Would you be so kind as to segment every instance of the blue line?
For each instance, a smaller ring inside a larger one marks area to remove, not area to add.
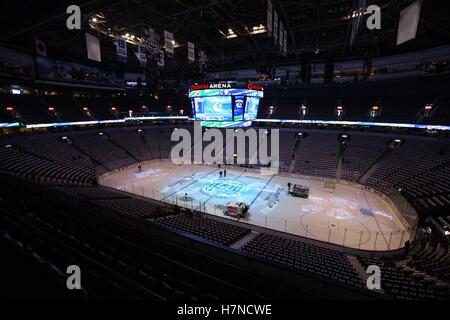
[[[246,173],[246,171],[242,171],[241,175],[240,173],[235,179],[232,180],[238,180],[240,177]]]
[[[272,175],[272,176],[267,182],[257,195],[250,204],[250,206],[253,204],[260,195],[265,189],[270,182],[271,182],[275,175]]]
[[[161,201],[166,199],[171,196],[186,188],[191,185],[199,181],[200,180],[205,178],[211,174],[215,172],[220,169],[218,169],[218,168],[214,170],[202,177],[197,179],[191,183],[179,189],[168,195],[162,199],[161,200]]]

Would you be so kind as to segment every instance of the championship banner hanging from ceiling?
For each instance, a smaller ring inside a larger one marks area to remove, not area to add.
[[[421,8],[422,4],[422,0],[418,0],[400,12],[400,18],[397,35],[397,40],[396,44],[399,45],[415,38],[417,33],[418,26],[420,19]]]
[[[99,62],[101,62],[101,53],[99,39],[96,37],[88,33],[85,33],[86,44],[87,52],[88,59],[93,60]]]
[[[207,57],[204,51],[203,50],[199,50],[198,56],[199,66],[200,71],[204,71],[206,70],[207,62]]]
[[[174,52],[173,38],[173,34],[171,32],[164,30],[164,43],[165,51],[170,54],[173,54]]]
[[[164,67],[165,63],[165,59],[164,54],[165,56],[165,51],[162,49],[160,49],[158,58],[157,63],[158,66],[163,67]]]
[[[268,0],[267,5],[267,27],[268,35],[270,36],[272,35],[273,27],[273,6],[271,0]]]
[[[283,45],[284,30],[284,26],[281,20],[279,23],[279,39],[278,44],[280,51],[282,51]]]
[[[192,43],[191,42],[187,42],[188,52],[188,60],[190,63],[195,62],[195,45]]]
[[[122,62],[126,62],[127,60],[127,45],[125,39],[119,36],[120,37],[116,37],[116,48],[118,60]]]
[[[42,41],[38,39],[35,39],[36,50],[36,54],[42,56],[46,57],[47,55],[45,42]]]
[[[278,43],[278,15],[276,11],[274,9],[273,18],[273,34],[274,44],[277,45]]]
[[[145,45],[143,44],[139,44],[138,47],[138,52],[135,53],[137,58],[139,61],[141,66],[144,67],[146,66],[147,60],[147,50]]]
[[[288,34],[286,29],[284,30],[283,43],[283,49],[282,51],[284,56],[286,57],[287,55],[287,40]]]

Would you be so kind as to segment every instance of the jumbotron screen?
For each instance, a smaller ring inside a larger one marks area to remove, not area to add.
[[[232,96],[211,96],[209,97],[198,97],[194,98],[195,119],[203,121],[206,120],[232,121],[233,121],[232,104]]]
[[[244,118],[244,109],[245,105],[246,97],[242,95],[243,96],[234,96],[234,104],[233,117],[233,121],[242,121]]]
[[[245,120],[253,120],[257,118],[259,103],[259,101],[260,99],[256,97],[247,97],[245,107],[245,112],[244,116]]]
[[[256,119],[259,105],[259,101],[263,96],[263,88],[249,84],[242,86],[226,83],[221,83],[217,84],[213,84],[191,85],[189,93],[189,98],[191,99],[194,119],[200,121],[231,121],[235,122],[240,121],[250,121]]]

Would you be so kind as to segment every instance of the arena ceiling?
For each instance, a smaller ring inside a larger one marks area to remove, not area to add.
[[[103,23],[115,33],[141,34],[145,25],[151,26],[160,34],[164,29],[173,32],[175,41],[182,47],[190,40],[197,48],[205,51],[208,58],[208,70],[213,71],[252,68],[264,71],[276,66],[298,64],[306,60],[310,62],[331,60],[338,61],[356,57],[376,57],[416,50],[421,50],[450,43],[450,2],[446,0],[423,0],[421,19],[416,39],[397,47],[396,40],[399,12],[415,0],[367,0],[365,5],[376,4],[382,8],[382,29],[371,31],[366,28],[361,28],[352,47],[349,46],[350,17],[358,0],[271,0],[288,32],[288,54],[285,58],[265,33],[249,34],[248,30],[266,23],[266,0],[167,0],[161,1],[125,0],[65,1],[47,1],[33,0],[11,1],[2,1],[2,18],[0,32],[0,43],[24,51],[32,51],[34,38],[38,37],[47,43],[49,56],[74,60],[84,60],[86,55],[84,32],[93,31],[89,21],[98,13]],[[80,4],[83,16],[82,31],[69,31],[66,27],[66,6],[75,3]],[[101,39],[103,63],[113,63],[115,56],[115,49],[110,38],[106,36]],[[230,29],[237,37],[228,38]]]

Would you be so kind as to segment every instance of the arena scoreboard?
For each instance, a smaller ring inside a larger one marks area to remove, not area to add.
[[[251,121],[257,118],[260,100],[263,96],[263,87],[251,84],[240,85],[236,83],[211,83],[207,84],[191,85],[189,89],[189,97],[191,101],[194,120],[203,121],[237,122],[246,121]]]

